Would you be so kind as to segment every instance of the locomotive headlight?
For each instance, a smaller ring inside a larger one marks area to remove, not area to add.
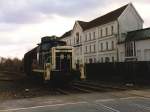
[[[62,53],[60,56],[60,59],[64,59],[64,55]]]

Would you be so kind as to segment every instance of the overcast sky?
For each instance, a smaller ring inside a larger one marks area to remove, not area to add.
[[[149,14],[150,8],[150,0],[114,0],[60,0],[0,0],[0,56],[14,58],[12,57],[17,57],[21,59],[23,57],[24,53],[33,48],[36,44],[40,42],[40,38],[44,36],[51,35],[55,35],[60,36],[65,32],[69,30],[73,27],[75,20],[79,20],[88,21],[107,13],[131,2],[132,2],[135,7],[143,19],[144,21],[144,27],[150,27],[150,12]]]

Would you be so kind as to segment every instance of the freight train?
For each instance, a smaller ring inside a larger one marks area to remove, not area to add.
[[[41,76],[43,80],[49,82],[49,81],[54,82],[61,82],[66,83],[71,81],[75,79],[80,79],[80,73],[79,69],[76,69],[76,66],[74,60],[74,51],[73,47],[69,46],[66,46],[66,43],[57,39],[50,37],[44,37],[41,39],[41,43],[36,47],[28,52],[24,55],[24,70],[27,75],[32,76]]]

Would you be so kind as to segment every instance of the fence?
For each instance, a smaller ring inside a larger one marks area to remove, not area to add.
[[[149,83],[150,85],[150,62],[117,62],[115,63],[101,63],[87,64],[85,65],[86,75],[87,79],[94,80],[114,82],[118,82],[129,83],[129,82],[136,83]]]

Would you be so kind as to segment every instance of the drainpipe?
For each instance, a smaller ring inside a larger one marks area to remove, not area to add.
[[[120,36],[120,29],[119,31],[120,28],[118,19],[117,18],[117,23],[118,27],[117,25],[118,30],[117,43],[117,62],[119,62],[119,57],[118,44]]]

